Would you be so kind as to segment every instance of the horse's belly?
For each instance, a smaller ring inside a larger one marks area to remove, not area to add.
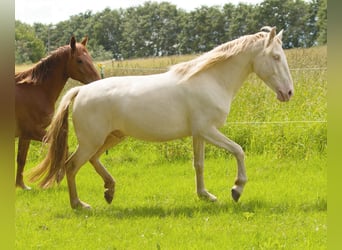
[[[187,123],[185,118],[181,117],[169,119],[165,119],[165,117],[161,116],[149,117],[149,115],[145,115],[145,117],[139,115],[131,119],[126,117],[123,128],[121,129],[124,134],[138,139],[149,141],[167,141],[184,137],[191,135],[191,131]]]
[[[153,130],[147,130],[144,128],[137,128],[139,129],[127,130],[126,129],[125,134],[132,137],[142,140],[159,142],[168,141],[185,137],[190,135],[190,132],[185,130],[174,129],[162,130],[154,128]]]

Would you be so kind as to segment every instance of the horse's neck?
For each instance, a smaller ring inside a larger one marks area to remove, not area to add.
[[[43,88],[44,88],[46,93],[49,97],[49,99],[55,103],[61,93],[61,92],[65,85],[69,77],[66,71],[66,67],[62,66],[57,66],[53,67],[50,71],[49,76],[45,81],[43,84]]]
[[[215,73],[217,80],[223,88],[234,96],[241,87],[243,83],[248,76],[253,71],[252,64],[252,55],[249,55],[249,53],[244,53],[234,57],[226,61],[221,63],[217,68]]]

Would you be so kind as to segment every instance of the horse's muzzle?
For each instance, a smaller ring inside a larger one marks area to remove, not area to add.
[[[286,91],[280,90],[277,91],[277,99],[282,102],[286,102],[290,100],[290,99],[293,95],[293,92],[295,92],[291,89],[290,89]]]

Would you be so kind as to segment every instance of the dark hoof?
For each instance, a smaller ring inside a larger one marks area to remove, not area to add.
[[[113,199],[113,192],[111,192],[108,190],[107,189],[104,193],[104,197],[108,204],[112,204],[111,203]]]
[[[235,202],[239,202],[238,201],[240,197],[240,192],[239,194],[236,190],[232,189],[231,192],[232,197]]]

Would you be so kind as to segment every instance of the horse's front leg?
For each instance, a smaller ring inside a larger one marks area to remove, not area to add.
[[[193,144],[194,162],[193,164],[195,169],[196,177],[196,183],[197,193],[200,199],[201,198],[206,199],[210,201],[216,201],[217,199],[214,195],[210,193],[205,189],[204,180],[204,158],[205,146],[204,142],[202,138],[198,136],[193,136]]]
[[[247,180],[244,161],[244,152],[240,145],[231,140],[226,137],[219,131],[215,128],[212,128],[202,133],[203,138],[210,143],[218,147],[223,148],[234,155],[237,161],[237,165],[238,169],[237,174],[234,185],[231,191],[232,197],[236,203],[239,199],[242,193]]]
[[[30,187],[25,185],[23,178],[23,174],[24,168],[26,161],[27,155],[29,148],[30,144],[30,140],[19,138],[18,141],[17,163],[16,183],[16,186],[26,190],[30,190],[31,189]]]

